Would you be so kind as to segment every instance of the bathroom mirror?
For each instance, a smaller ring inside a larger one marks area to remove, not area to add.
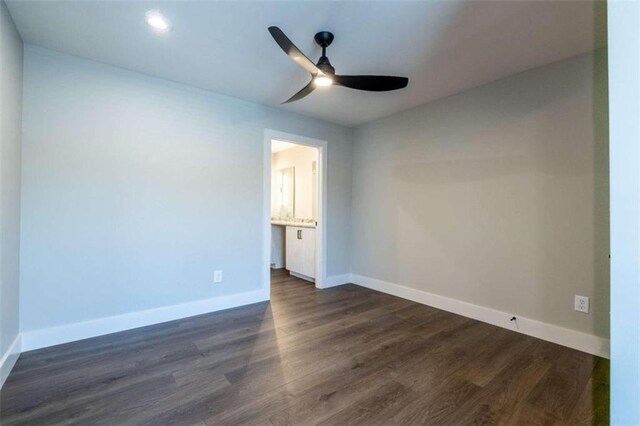
[[[296,215],[294,210],[295,202],[295,172],[294,167],[278,169],[275,175],[276,179],[276,195],[275,216],[285,218],[292,218]]]

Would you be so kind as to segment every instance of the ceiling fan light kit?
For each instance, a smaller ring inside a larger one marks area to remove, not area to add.
[[[325,75],[319,75],[315,77],[314,78],[314,82],[316,86],[321,87],[325,87],[329,86],[333,84],[333,80],[329,77]]]
[[[407,86],[409,80],[405,77],[366,75],[343,76],[335,74],[335,69],[331,64],[326,54],[326,49],[334,41],[334,36],[331,32],[325,31],[318,32],[314,37],[315,42],[322,48],[322,54],[317,63],[315,64],[299,50],[283,32],[277,26],[270,26],[268,30],[276,42],[286,54],[307,71],[311,74],[311,82],[283,103],[290,103],[303,98],[308,95],[317,87],[327,87],[333,85],[337,85],[358,90],[379,92],[397,90]]]

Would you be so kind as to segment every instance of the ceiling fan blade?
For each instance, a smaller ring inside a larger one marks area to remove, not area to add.
[[[313,62],[303,54],[279,28],[275,26],[268,27],[268,29],[274,39],[286,54],[301,66],[314,75],[321,72]]]
[[[392,76],[376,76],[372,75],[352,76],[343,76],[335,75],[333,78],[334,83],[346,87],[359,90],[372,91],[390,91],[400,89],[406,87],[408,83],[408,78]]]
[[[301,99],[305,97],[311,93],[315,88],[315,85],[313,79],[308,83],[310,84],[307,85],[294,95],[283,103],[284,104],[296,101]]]

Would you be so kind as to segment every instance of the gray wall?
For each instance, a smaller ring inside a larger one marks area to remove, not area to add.
[[[354,134],[352,226],[352,272],[358,274],[600,336],[609,336],[607,91],[606,52],[598,51],[595,56],[586,54],[503,79],[357,128]],[[591,314],[584,314],[573,311],[574,293],[591,297]]]
[[[20,207],[21,153],[20,149],[21,137],[22,91],[23,45],[4,3],[0,0],[0,115],[1,119],[0,142],[0,288],[0,359],[4,355],[18,334],[19,328],[19,262],[20,240]]]
[[[253,290],[261,287],[263,141],[265,127],[328,141],[328,276],[349,273],[349,253],[351,130],[316,120],[39,48],[26,45],[24,103],[21,328],[26,331]],[[224,282],[213,286],[213,270],[224,269]]]

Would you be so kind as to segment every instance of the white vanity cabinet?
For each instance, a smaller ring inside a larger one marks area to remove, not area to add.
[[[286,269],[295,274],[310,278],[315,278],[315,268],[316,228],[290,226],[286,226]]]

